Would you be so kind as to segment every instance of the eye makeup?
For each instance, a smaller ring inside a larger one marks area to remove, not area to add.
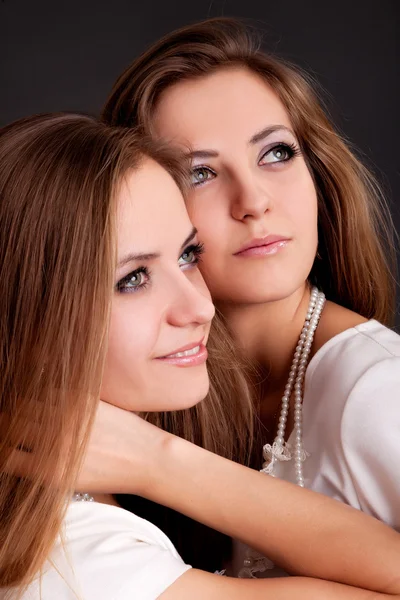
[[[115,287],[115,291],[120,294],[135,293],[142,291],[148,287],[151,282],[152,273],[148,266],[142,265],[119,280]],[[204,251],[204,245],[200,243],[191,244],[185,248],[178,259],[178,263],[182,270],[186,270],[198,264],[200,260],[201,255]]]
[[[295,157],[300,155],[301,151],[299,147],[294,143],[278,142],[280,143],[274,143],[271,148],[265,149],[262,152],[258,162],[260,166],[276,164],[290,161]],[[267,156],[271,160],[265,160],[264,165],[260,165],[263,160],[267,158]]]

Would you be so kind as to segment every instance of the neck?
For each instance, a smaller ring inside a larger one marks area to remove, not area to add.
[[[119,507],[119,505],[112,494],[104,494],[98,493],[100,494],[94,494],[93,497],[96,502],[104,504],[107,504]]]
[[[286,383],[295,348],[303,325],[310,297],[310,287],[305,284],[290,296],[282,300],[254,305],[220,305],[219,308],[226,319],[229,327],[245,354],[261,373],[263,383],[261,391],[261,395],[279,393]]]

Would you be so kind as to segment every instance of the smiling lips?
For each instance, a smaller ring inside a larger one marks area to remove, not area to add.
[[[263,256],[275,254],[287,245],[290,241],[290,239],[279,235],[269,235],[263,238],[255,238],[241,247],[234,255],[240,257]]]
[[[189,344],[179,349],[175,352],[162,357],[158,357],[157,360],[173,365],[185,367],[190,367],[202,364],[207,360],[208,355],[207,350],[202,340],[199,342]]]

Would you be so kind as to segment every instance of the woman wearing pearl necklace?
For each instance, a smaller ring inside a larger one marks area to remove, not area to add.
[[[231,19],[216,19],[169,34],[139,57],[116,82],[102,115],[104,120],[122,126],[140,125],[154,136],[185,149],[190,148],[194,188],[186,206],[206,248],[201,268],[215,302],[231,332],[237,349],[258,373],[251,379],[256,391],[257,415],[261,422],[257,445],[253,467],[328,495],[379,518],[394,528],[400,529],[400,480],[397,474],[400,416],[397,399],[400,382],[400,338],[386,326],[392,323],[394,312],[394,282],[390,267],[393,245],[388,214],[375,182],[331,125],[306,79],[295,69],[260,51],[247,30]],[[266,564],[256,555],[246,558],[237,546],[232,571],[247,576],[266,571]]]

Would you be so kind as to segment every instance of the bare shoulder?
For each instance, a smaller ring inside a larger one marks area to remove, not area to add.
[[[314,342],[313,353],[317,352],[319,349],[331,339],[337,335],[349,329],[367,322],[369,320],[358,314],[333,302],[327,301],[321,316],[320,323],[315,333]]]

